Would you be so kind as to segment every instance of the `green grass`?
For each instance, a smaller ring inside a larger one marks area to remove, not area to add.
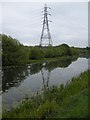
[[[63,105],[60,106],[55,117],[58,118],[72,118],[70,117],[75,118],[80,118],[87,117],[88,109],[88,90],[86,89],[81,92],[73,96],[67,98],[65,102],[64,101]]]
[[[42,95],[37,94],[36,97],[32,98],[33,99],[26,100],[21,104],[18,107],[14,108],[9,112],[3,111],[3,118],[40,118],[44,119],[49,118],[84,118],[88,117],[88,77],[90,73],[90,71],[89,70],[89,74],[88,71],[83,73],[78,77],[77,78],[73,78],[71,82],[66,84],[64,87],[63,83],[58,89],[56,86],[54,86],[49,89],[44,90],[42,94]]]

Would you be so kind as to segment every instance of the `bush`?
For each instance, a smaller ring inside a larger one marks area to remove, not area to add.
[[[46,58],[50,58],[55,56],[55,52],[52,47],[49,48],[44,49],[43,53],[44,51],[44,57]]]
[[[9,36],[9,37],[5,35],[2,35],[2,65],[9,65],[7,66],[12,65],[23,65],[27,63],[29,58],[29,50],[27,53],[27,49],[22,45],[15,39],[14,39]]]
[[[41,49],[40,48],[36,48],[34,47],[30,49],[30,57],[28,58],[33,59],[39,59],[43,57],[43,53]]]

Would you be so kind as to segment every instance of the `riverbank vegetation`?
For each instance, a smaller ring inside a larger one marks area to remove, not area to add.
[[[86,54],[88,50],[85,48],[80,48],[70,47],[66,44],[64,44],[57,46],[49,47],[45,47],[42,49],[38,46],[25,46],[22,44],[17,40],[9,36],[7,36],[3,34],[4,35],[0,35],[0,36],[2,39],[2,65],[5,66],[9,66],[24,65],[28,63],[39,61],[43,61],[47,59],[52,59],[59,58],[63,56],[77,56],[81,54]]]
[[[35,96],[30,99],[27,98],[27,100],[23,101],[22,102],[18,107],[14,108],[9,112],[3,111],[3,118],[40,118],[44,119],[49,118],[87,118],[89,114],[88,113],[88,77],[90,77],[90,71],[86,71],[88,72],[81,73],[79,77],[75,78],[74,78],[70,81],[66,83],[66,85],[61,84],[59,88],[55,86],[53,86],[49,88],[44,88],[42,93],[41,95],[37,93]]]

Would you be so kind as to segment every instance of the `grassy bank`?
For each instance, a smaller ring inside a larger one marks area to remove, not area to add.
[[[86,118],[88,115],[88,75],[90,74],[90,70],[89,72],[89,74],[87,70],[87,72],[82,73],[79,77],[75,78],[74,77],[70,83],[68,81],[67,83],[64,87],[63,83],[58,89],[56,86],[54,86],[50,88],[44,89],[42,95],[37,94],[36,96],[30,99],[23,101],[18,107],[14,108],[9,112],[3,112],[3,118],[40,118],[44,119],[49,118],[80,118]]]

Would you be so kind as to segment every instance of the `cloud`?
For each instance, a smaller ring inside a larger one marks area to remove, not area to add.
[[[86,3],[48,3],[48,7],[49,6],[53,9],[49,11],[49,12],[53,15],[49,18],[54,22],[50,23],[50,30],[54,46],[55,45],[59,45],[57,44],[65,43],[71,46],[75,46],[84,47],[88,45],[88,4]],[[41,23],[41,19],[42,13],[41,13],[43,5],[45,4],[41,3],[30,3],[26,2],[24,3],[2,3],[3,18],[2,27],[2,32],[15,38],[16,38],[22,43],[26,45],[38,45],[40,41],[40,36],[42,27]],[[79,43],[81,44],[78,44]]]

